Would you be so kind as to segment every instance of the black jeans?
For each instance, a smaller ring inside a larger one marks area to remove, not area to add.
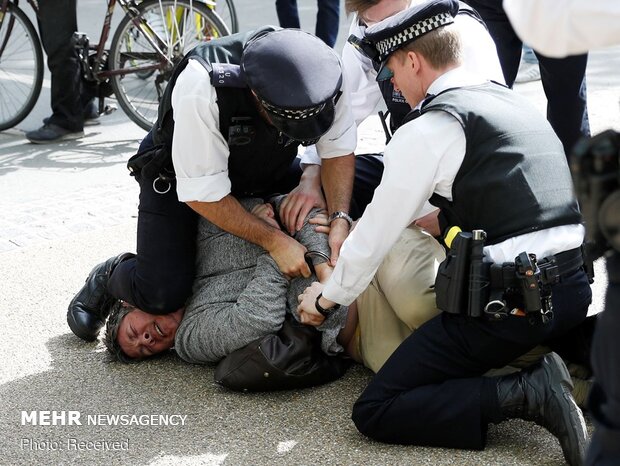
[[[55,124],[71,131],[82,131],[84,122],[83,111],[85,103],[89,100],[90,96],[82,97],[83,91],[81,76],[81,70],[78,55],[75,49],[73,35],[77,30],[77,0],[44,0],[39,3],[39,13],[37,18],[42,44],[48,58],[48,67],[51,73],[51,101],[52,115],[49,122]]]
[[[567,156],[574,146],[575,142],[582,136],[590,137],[589,121],[587,111],[586,77],[587,54],[566,57],[559,59],[546,57],[534,50],[539,62],[541,74],[541,80],[548,103],[547,108],[547,118],[556,133],[563,144]],[[465,2],[477,10],[485,22],[496,45],[506,84],[511,88],[515,80],[519,66],[522,48],[522,42],[516,34],[509,21],[503,9],[501,0],[465,0]]]
[[[316,36],[325,42],[328,46],[333,47],[337,38],[339,26],[339,0],[317,0],[318,6],[318,10],[316,24]],[[280,26],[286,28],[300,28],[300,22],[297,4],[297,0],[276,0],[276,9]]]
[[[498,405],[497,397],[485,400],[483,384],[494,383],[493,379],[481,377],[489,369],[502,367],[540,343],[563,334],[584,320],[591,300],[591,292],[585,272],[581,269],[562,278],[561,283],[554,285],[552,298],[555,316],[549,323],[530,324],[525,317],[510,317],[500,323],[443,313],[432,319],[410,335],[397,349],[373,379],[353,407],[352,419],[361,432],[377,440],[392,443],[473,449],[483,449],[486,439],[485,407]]]
[[[153,179],[137,176],[140,188],[137,234],[137,254],[135,258],[124,261],[115,268],[108,283],[108,292],[113,296],[123,300],[150,314],[164,314],[173,312],[182,307],[191,294],[195,273],[196,238],[199,215],[183,202],[179,202],[176,192],[176,181],[172,181],[170,188],[166,193],[159,193],[154,190]],[[287,193],[298,184],[301,173],[297,159],[283,180],[274,181],[272,188],[274,193]],[[141,152],[153,146],[152,136],[150,132],[141,143],[139,150]],[[163,191],[163,185],[157,184],[158,191]]]
[[[595,420],[596,426],[588,452],[586,464],[591,465],[620,465],[620,252],[615,252],[607,261],[608,279],[609,281],[605,304],[605,311],[600,315],[595,334],[592,363],[595,377],[595,384],[589,402],[589,406],[592,416]]]

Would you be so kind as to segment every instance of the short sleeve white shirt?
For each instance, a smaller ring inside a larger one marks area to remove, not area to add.
[[[229,147],[219,128],[219,113],[216,90],[212,85],[208,71],[198,62],[190,59],[185,70],[180,73],[172,93],[171,101],[174,114],[174,132],[172,144],[172,158],[177,178],[177,192],[179,200],[183,202],[195,201],[206,202],[215,202],[220,200],[231,192],[231,184],[228,174]],[[317,143],[318,156],[322,158],[336,157],[350,154],[354,151],[357,140],[356,128],[350,111],[349,96],[343,79],[342,93],[335,108],[335,120],[332,126]]]

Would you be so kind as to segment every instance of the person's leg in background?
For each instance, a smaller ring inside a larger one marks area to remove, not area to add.
[[[506,83],[511,88],[517,75],[521,56],[522,46],[522,42],[514,31],[503,9],[501,0],[465,0],[465,3],[476,9],[486,24],[490,34],[496,45],[498,55]]]
[[[537,81],[541,79],[540,69],[537,57],[529,45],[523,44],[521,59],[518,72],[514,83],[523,83]]]
[[[586,78],[587,54],[579,55],[558,59],[546,57],[536,52],[540,64],[541,78],[548,103],[547,108],[547,119],[562,142],[566,154],[569,155],[577,140],[583,136],[590,137],[590,130],[587,109]]]
[[[47,122],[46,126],[51,126],[49,131],[44,131],[44,127],[36,131],[29,132],[26,136],[33,142],[50,142],[61,139],[72,139],[82,136],[84,121],[81,94],[82,87],[80,65],[77,53],[75,49],[73,35],[77,30],[77,0],[47,0],[39,3],[38,23],[42,44],[47,56],[48,67],[51,73],[51,99],[52,115]]]
[[[542,84],[548,101],[547,110],[547,118],[564,146],[567,156],[577,140],[582,136],[590,136],[587,111],[585,73],[587,62],[587,54],[558,59],[552,59],[535,52],[539,61]],[[517,75],[521,54],[522,44],[511,25],[503,9],[501,0],[465,0],[469,4],[475,8],[484,20],[495,43],[507,86],[512,87]]]
[[[337,38],[339,26],[340,0],[317,0],[318,6],[316,25],[316,36],[325,42],[329,47],[334,47]]]
[[[276,0],[275,4],[276,6],[276,10],[280,26],[284,28],[300,28],[300,23],[297,4],[297,0]]]

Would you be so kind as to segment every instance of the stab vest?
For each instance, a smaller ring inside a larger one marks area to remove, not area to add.
[[[573,186],[562,145],[549,124],[539,112],[515,92],[493,82],[475,86],[449,89],[424,101],[419,112],[411,111],[404,123],[432,111],[443,111],[453,116],[462,125],[466,139],[466,149],[464,159],[452,186],[452,202],[434,193],[429,202],[442,210],[442,227],[459,226],[464,232],[482,228],[487,234],[487,244],[494,244],[515,236],[557,226],[580,223],[582,219],[573,190]]]
[[[196,60],[208,71],[211,78],[211,84],[215,87],[219,112],[219,130],[228,144],[230,152],[228,162],[228,176],[232,184],[231,192],[238,196],[258,195],[272,193],[271,185],[284,177],[296,156],[299,143],[290,139],[264,120],[259,113],[256,101],[240,73],[240,63],[245,43],[260,34],[274,29],[270,27],[265,27],[255,31],[227,36],[200,44],[190,51],[177,65],[166,89],[159,107],[158,119],[153,129],[154,143],[166,146],[170,153],[174,128],[174,120],[171,102],[172,92],[179,74],[184,70],[190,59]]]
[[[411,107],[406,101],[404,97],[400,92],[396,91],[390,79],[379,81],[378,84],[390,115],[390,128],[393,133],[401,126],[406,115],[411,111]],[[475,19],[486,29],[486,25],[478,13],[468,5],[459,1],[459,10],[458,15],[467,15]],[[379,66],[375,64],[375,68],[378,70]]]

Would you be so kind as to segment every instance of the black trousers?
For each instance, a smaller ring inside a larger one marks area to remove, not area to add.
[[[592,390],[588,406],[595,421],[596,426],[588,452],[586,464],[591,465],[620,465],[620,252],[615,252],[613,256],[607,259],[608,280],[609,280],[605,304],[605,311],[600,315],[594,338],[592,361],[595,378],[595,384]]]
[[[49,122],[72,131],[82,131],[84,122],[83,109],[91,96],[82,97],[83,91],[80,63],[74,44],[73,33],[77,31],[77,0],[44,0],[39,3],[39,13],[37,17],[42,44],[48,58],[48,67],[51,73],[51,99],[52,115]]]
[[[553,286],[552,297],[555,316],[549,323],[530,324],[525,317],[510,317],[501,322],[493,322],[444,313],[434,318],[419,328],[401,344],[373,379],[353,407],[352,418],[360,432],[378,440],[391,443],[472,449],[482,449],[485,444],[488,419],[499,410],[494,379],[481,376],[490,369],[502,367],[539,344],[566,332],[584,320],[591,300],[591,291],[584,270],[579,270],[562,278],[561,282]]]
[[[176,182],[172,181],[169,191],[160,194],[154,190],[154,179],[138,176],[136,178],[140,186],[137,233],[137,253],[135,258],[120,263],[114,270],[108,283],[108,290],[111,295],[127,302],[150,314],[164,314],[173,312],[182,307],[190,296],[195,275],[196,239],[199,215],[183,202],[179,202],[176,192]],[[272,187],[273,193],[287,193],[298,184],[301,172],[297,160],[283,180],[274,180]],[[141,143],[139,151],[143,151],[153,146],[152,136],[150,132]],[[163,191],[164,186],[159,182],[156,189]]]
[[[337,38],[339,26],[339,0],[317,0],[318,8],[315,31],[315,35],[329,46],[334,47]],[[300,23],[297,0],[276,0],[276,10],[280,26],[286,28],[301,28]]]
[[[566,155],[570,153],[576,141],[582,136],[590,137],[589,121],[587,111],[586,88],[586,81],[585,77],[587,61],[587,54],[579,55],[558,59],[546,57],[534,50],[540,64],[541,80],[548,101],[547,110],[547,118],[556,133],[563,144]],[[516,34],[509,21],[503,9],[501,0],[465,0],[465,2],[475,8],[484,20],[495,43],[506,83],[510,88],[513,84],[518,71],[522,47],[522,42]]]

